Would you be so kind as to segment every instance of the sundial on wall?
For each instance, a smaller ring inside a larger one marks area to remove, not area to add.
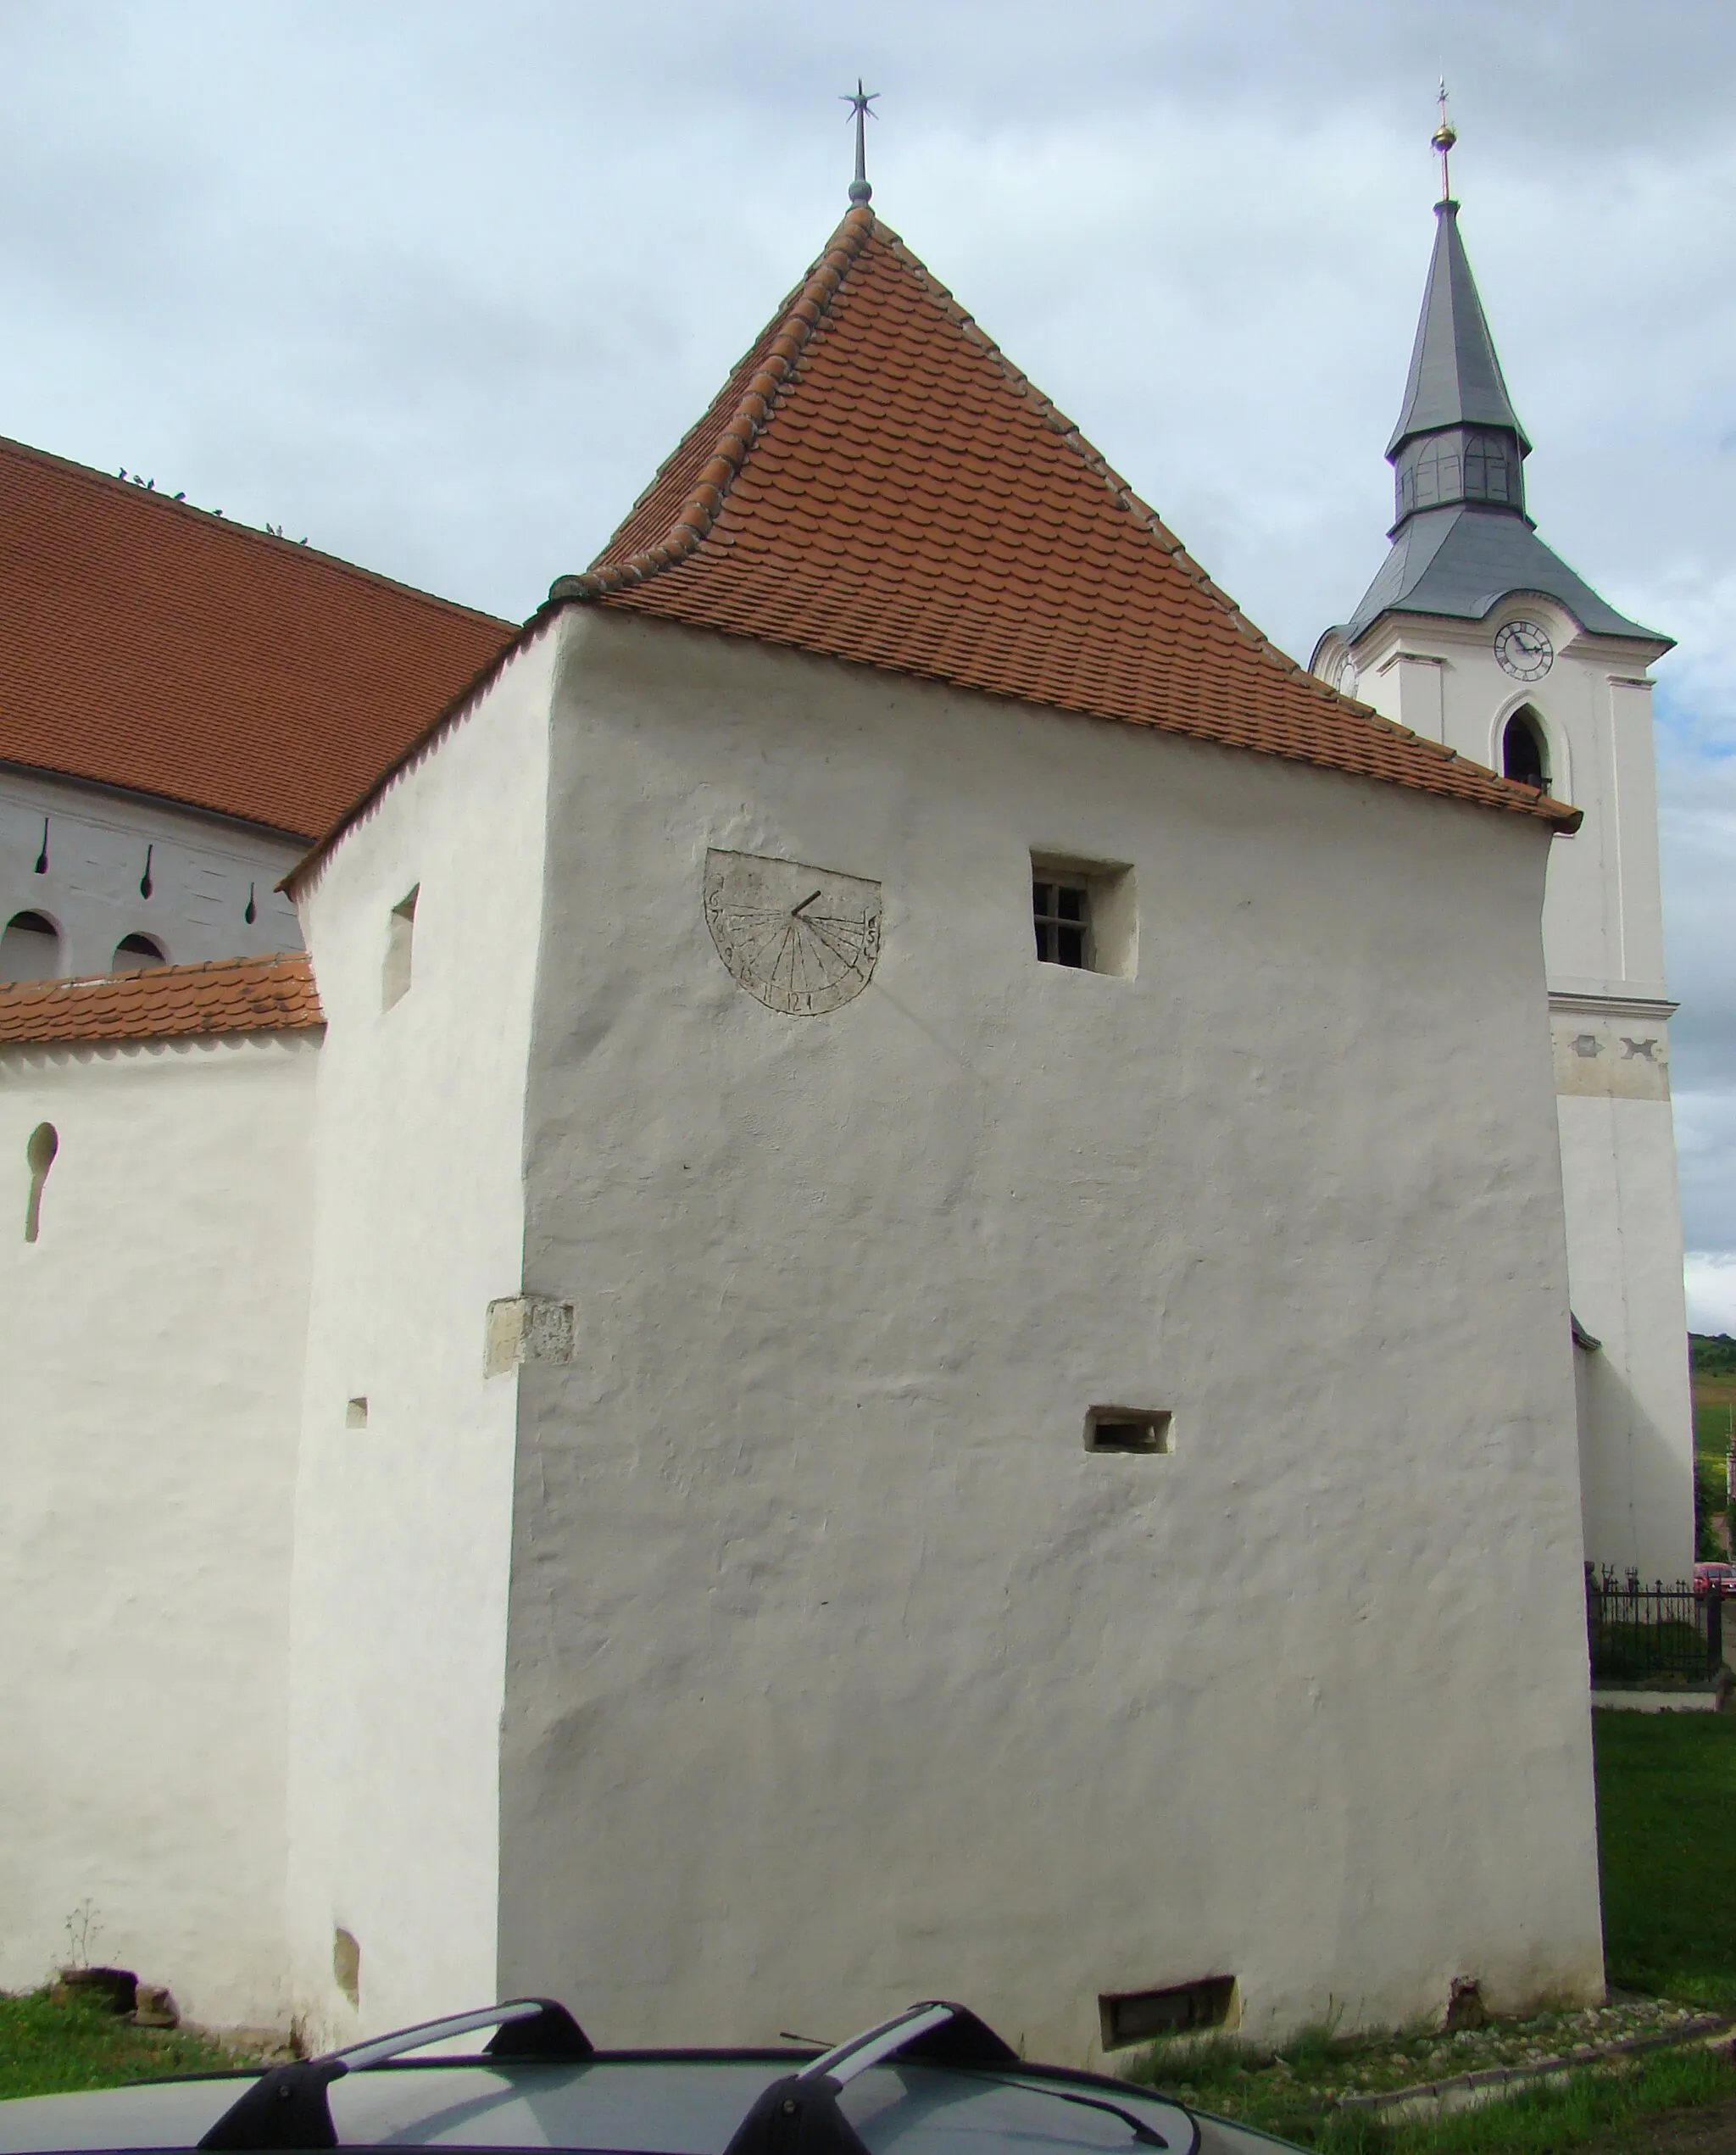
[[[882,890],[876,882],[783,860],[713,849],[706,855],[704,904],[706,921],[719,955],[732,977],[766,1007],[786,1015],[821,1015],[837,1010],[861,993],[871,977],[880,949]]]

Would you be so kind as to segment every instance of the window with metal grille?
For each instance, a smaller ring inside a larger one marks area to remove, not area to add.
[[[1091,911],[1089,888],[1082,883],[1032,878],[1033,911],[1037,955],[1041,961],[1086,969],[1091,965]]]

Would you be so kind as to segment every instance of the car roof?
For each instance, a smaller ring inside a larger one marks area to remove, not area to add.
[[[562,2005],[531,1998],[430,2023],[312,2059],[298,2059],[264,2071],[0,2102],[0,2155],[72,2155],[72,2150],[275,2150],[408,2146],[602,2151],[615,2155],[971,2155],[1015,2142],[1027,2155],[1119,2155],[1143,2145],[1176,2155],[1199,2155],[1199,2130],[1188,2111],[1157,2094],[1088,2074],[1028,2063],[967,2009],[944,2001],[925,2001],[828,2050],[598,2052]],[[481,2056],[409,2061],[412,2054],[487,2026],[498,2030]]]
[[[800,2057],[654,2056],[599,2056],[581,2065],[461,2061],[393,2067],[353,2076],[331,2091],[331,2111],[340,2147],[402,2146],[633,2151],[635,2155],[723,2155],[758,2097],[804,2060]],[[1055,2084],[1010,2068],[991,2074],[892,2062],[869,2069],[844,2090],[838,2107],[871,2155],[979,2155],[986,2145],[1015,2141],[1031,2155],[1124,2155],[1138,2144],[1120,2117],[1062,2098]],[[193,2148],[234,2102],[238,2083],[225,2079],[182,2081],[0,2103],[0,2149],[10,2155],[65,2155],[88,2149]],[[1106,2099],[1143,2121],[1174,2155],[1191,2155],[1197,2138],[1191,2118],[1177,2105],[1146,2091],[1111,2083]]]

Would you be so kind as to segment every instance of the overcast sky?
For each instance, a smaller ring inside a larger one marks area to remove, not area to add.
[[[1382,453],[1399,403],[1433,231],[1434,83],[1444,68],[1452,89],[1462,223],[1515,400],[1533,442],[1528,499],[1543,535],[1622,610],[1678,638],[1660,674],[1658,709],[1677,1092],[1692,1321],[1736,1331],[1736,563],[1731,549],[1736,430],[1736,11],[1728,0],[874,0],[782,8],[699,0],[0,0],[0,432],[159,486],[469,603],[522,617],[559,573],[582,566],[843,214],[850,165],[843,92],[860,71],[882,95],[870,144],[876,208],[1163,515],[1253,618],[1298,657],[1359,598],[1382,557],[1392,493]]]

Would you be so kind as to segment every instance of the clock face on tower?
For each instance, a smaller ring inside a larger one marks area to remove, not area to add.
[[[1542,626],[1520,620],[1505,625],[1495,637],[1494,649],[1498,662],[1512,677],[1526,682],[1541,679],[1550,670],[1555,654],[1552,643]]]
[[[879,883],[784,860],[710,849],[706,856],[704,902],[704,916],[720,956],[734,979],[768,1008],[789,1016],[821,1015],[837,1010],[861,993],[871,977],[881,949],[882,891]]]

